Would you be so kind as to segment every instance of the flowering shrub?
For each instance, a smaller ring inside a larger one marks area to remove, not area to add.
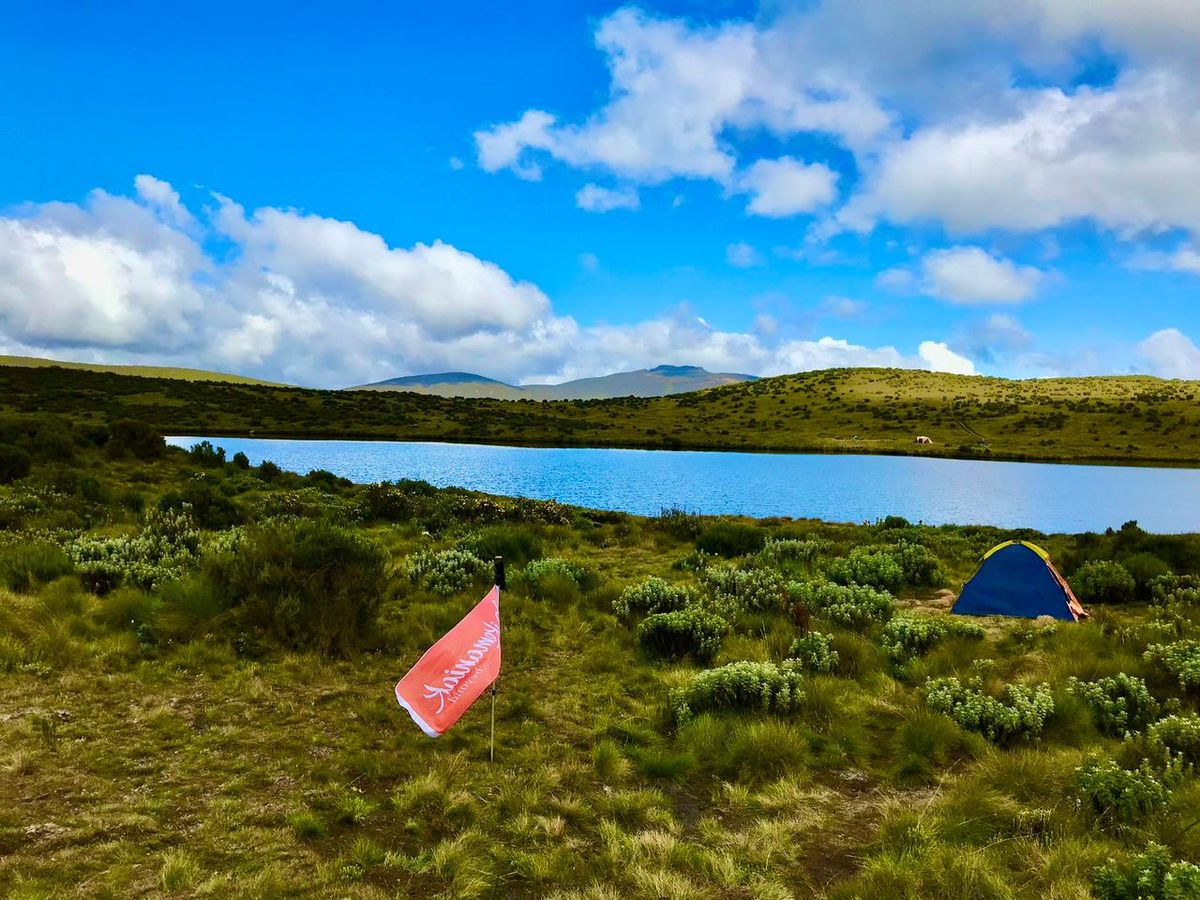
[[[584,565],[559,558],[544,558],[530,561],[522,571],[522,578],[531,584],[535,585],[549,578],[561,578],[572,582],[578,587],[582,588],[595,581],[595,573]]]
[[[124,583],[148,589],[180,576],[195,565],[199,557],[200,537],[187,510],[173,509],[148,511],[142,531],[137,536],[96,539],[78,539],[68,546],[67,551],[85,586],[94,593],[105,594]]]
[[[795,710],[804,699],[803,680],[798,667],[787,662],[780,665],[764,662],[740,661],[699,673],[688,686],[671,691],[670,704],[677,722],[683,725],[697,714],[707,711],[769,712],[786,713]]]
[[[628,619],[634,616],[667,612],[683,609],[696,600],[695,592],[689,587],[673,584],[652,575],[640,584],[627,587],[613,603],[614,612],[620,617]]]
[[[784,581],[776,572],[760,569],[740,569],[730,565],[709,566],[700,575],[702,582],[712,590],[720,606],[752,611],[780,610],[787,590]]]
[[[801,540],[797,539],[768,539],[760,551],[759,556],[760,561],[768,565],[778,565],[790,562],[796,562],[804,564],[810,564],[829,547],[828,542],[818,539]]]
[[[1193,640],[1187,640],[1166,644],[1157,644],[1149,646],[1143,655],[1145,660],[1159,666],[1177,677],[1182,688],[1189,690],[1200,686],[1200,642]]]
[[[855,547],[847,557],[831,560],[826,567],[826,574],[832,581],[845,585],[862,585],[892,591],[904,582],[904,574],[899,562],[885,549],[880,547]]]
[[[441,595],[450,596],[464,591],[491,571],[491,566],[470,552],[459,549],[447,549],[438,551],[419,551],[408,558],[406,568],[411,581]]]
[[[955,676],[930,679],[923,691],[926,703],[933,710],[949,717],[962,727],[981,733],[990,740],[997,743],[1031,739],[1039,734],[1056,706],[1048,685],[1040,685],[1035,688],[1009,684],[1000,699],[987,695],[976,686],[963,685]]]
[[[1147,760],[1136,769],[1127,771],[1110,758],[1090,760],[1074,772],[1077,790],[1088,799],[1095,812],[1126,822],[1131,822],[1166,805],[1173,787],[1181,774],[1178,766],[1171,767],[1162,773],[1155,772]]]
[[[1155,604],[1166,605],[1173,602],[1185,606],[1200,605],[1200,575],[1164,575],[1152,579],[1149,586],[1151,599]]]
[[[858,585],[841,585],[820,581],[792,582],[788,587],[791,598],[804,604],[807,609],[838,625],[857,630],[864,630],[872,625],[888,621],[894,613],[894,602],[890,593]]]
[[[719,616],[696,607],[690,607],[680,610],[649,615],[639,625],[636,631],[636,638],[640,646],[652,654],[673,658],[677,658],[689,655],[702,662],[712,659],[720,649],[722,639],[728,631],[728,623]]]
[[[923,655],[947,639],[960,638],[971,640],[982,640],[985,635],[984,629],[975,623],[944,617],[937,618],[902,615],[894,618],[885,625],[883,633],[883,646],[895,660],[900,661]]]
[[[830,673],[836,668],[840,656],[832,647],[832,642],[830,636],[817,632],[812,632],[796,639],[792,644],[787,655],[789,659],[795,660],[799,667],[810,673]]]
[[[1144,852],[1134,857],[1128,864],[1120,865],[1111,860],[1093,872],[1093,889],[1098,900],[1186,900],[1200,896],[1200,866],[1173,860],[1167,847],[1151,842]]]
[[[1151,746],[1161,752],[1168,758],[1176,758],[1193,765],[1200,764],[1200,716],[1193,714],[1171,715],[1149,726],[1147,733]]]
[[[1085,682],[1073,677],[1069,681],[1070,690],[1086,701],[1098,729],[1107,735],[1117,737],[1143,729],[1158,716],[1159,706],[1142,679],[1122,673],[1115,676],[1102,678],[1094,682]]]

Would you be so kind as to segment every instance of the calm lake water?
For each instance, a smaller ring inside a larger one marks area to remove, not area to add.
[[[1056,465],[888,456],[537,448],[430,443],[212,438],[231,455],[242,450],[255,465],[265,459],[302,474],[319,467],[358,482],[419,478],[439,486],[457,486],[498,494],[557,500],[575,505],[653,515],[670,506],[707,514],[810,517],[833,521],[868,521],[892,514],[932,524],[989,524],[1004,527],[1029,527],[1048,532],[1101,531],[1135,518],[1146,530],[1165,533],[1200,531],[1200,470],[1133,467]],[[171,437],[168,442],[188,448],[203,437]]]

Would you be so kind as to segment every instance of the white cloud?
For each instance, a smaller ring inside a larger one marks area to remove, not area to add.
[[[1034,295],[1045,274],[1033,267],[1016,265],[1012,261],[995,257],[976,246],[958,246],[951,248],[931,251],[922,259],[923,290],[932,296],[957,304],[1018,303]]]
[[[1200,253],[1193,246],[1181,246],[1170,252],[1154,251],[1147,251],[1136,254],[1130,259],[1129,264],[1132,268],[1156,271],[1173,271],[1200,274]]]
[[[918,354],[930,370],[963,375],[974,375],[978,374],[972,361],[968,358],[953,351],[944,342],[924,341],[918,347]]]
[[[823,164],[806,164],[786,155],[776,160],[757,160],[738,178],[739,190],[753,195],[746,211],[752,214],[767,217],[785,217],[811,212],[831,202],[836,195],[837,174]]]
[[[593,212],[606,212],[619,209],[636,210],[640,207],[640,200],[637,191],[629,186],[612,189],[589,183],[579,190],[576,194],[576,205],[581,209]]]
[[[1192,340],[1175,328],[1169,328],[1154,333],[1139,344],[1139,351],[1148,364],[1150,372],[1165,378],[1186,379],[1200,379],[1200,349]]]
[[[750,244],[743,242],[738,242],[726,246],[726,260],[730,265],[740,268],[747,268],[762,265],[764,261],[762,255]]]

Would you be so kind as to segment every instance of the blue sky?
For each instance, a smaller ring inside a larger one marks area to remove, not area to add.
[[[1200,17],[1167,0],[1132,7],[1114,0],[926,0],[906,7],[878,0],[830,3],[490,4],[198,4],[164,17],[160,5],[4,4],[0,43],[0,352],[105,361],[197,365],[328,387],[429,370],[463,369],[515,381],[568,378],[670,362],[766,374],[833,365],[890,364],[1013,376],[1141,372],[1200,378],[1200,250]]]

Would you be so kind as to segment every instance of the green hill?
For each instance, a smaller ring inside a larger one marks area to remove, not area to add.
[[[404,392],[327,391],[216,382],[196,382],[54,368],[0,367],[0,410],[61,412],[100,422],[122,417],[142,419],[167,433],[447,441],[525,445],[909,454],[1077,462],[1200,464],[1200,383],[1140,377],[1109,377],[1018,381],[887,369],[839,369],[795,374],[667,397],[560,401],[509,401],[436,397]],[[917,436],[928,436],[933,443],[917,445]]]
[[[277,385],[279,383],[232,374],[190,368],[128,365],[109,365],[60,361],[42,358],[6,355],[0,355],[0,366],[39,368],[49,367],[144,377],[209,382],[223,382],[237,384]]]

